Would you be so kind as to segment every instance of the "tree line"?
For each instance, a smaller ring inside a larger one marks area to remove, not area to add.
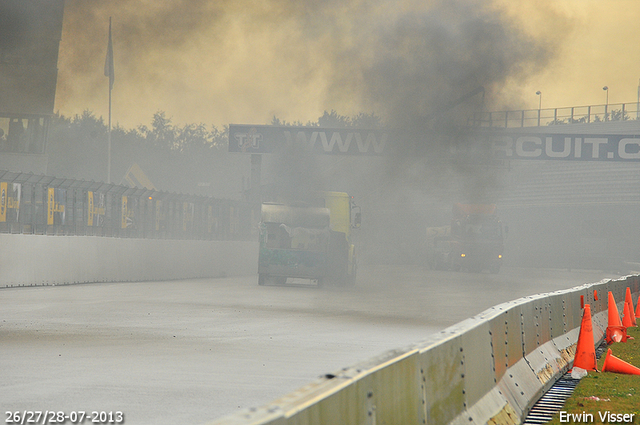
[[[241,181],[225,181],[226,177],[238,179],[237,157],[231,159],[228,151],[228,126],[219,126],[196,123],[180,125],[174,124],[164,111],[158,111],[153,116],[150,124],[128,129],[116,124],[111,130],[111,167],[112,183],[119,184],[131,165],[137,163],[158,189],[186,193],[216,194],[203,189],[219,183],[233,185],[239,194],[243,189]],[[98,181],[106,181],[107,174],[108,138],[108,127],[103,118],[86,109],[83,113],[68,117],[58,113],[52,117],[46,151],[48,158],[48,174],[58,177]],[[360,113],[354,116],[341,115],[334,110],[324,113],[316,121],[303,124],[299,121],[289,122],[274,116],[269,124],[285,126],[312,126],[340,128],[345,127],[376,128],[382,126],[382,119],[374,114]]]

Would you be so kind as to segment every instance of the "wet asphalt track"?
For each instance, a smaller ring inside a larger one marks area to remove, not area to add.
[[[292,285],[258,287],[256,276],[159,282],[86,284],[66,286],[0,289],[0,407],[6,421],[6,411],[44,410],[71,411],[123,411],[127,425],[150,424],[203,423],[247,407],[262,405],[315,379],[393,348],[404,347],[499,303],[528,295],[561,289],[618,276],[596,271],[541,270],[504,268],[499,275],[438,272],[415,266],[371,266],[361,268],[355,288],[317,287],[300,282]]]

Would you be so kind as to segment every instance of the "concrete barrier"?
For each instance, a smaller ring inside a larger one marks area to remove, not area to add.
[[[173,240],[120,238],[81,236],[59,236],[0,234],[0,287],[119,281],[145,281],[237,275],[257,274],[258,242],[236,241]]]
[[[263,407],[251,409],[214,421],[212,425],[268,424],[291,425],[410,423],[425,424],[520,424],[537,399],[572,366],[582,315],[580,296],[591,306],[596,344],[602,342],[607,324],[607,292],[612,291],[620,308],[623,304],[625,291],[628,286],[636,300],[640,291],[640,276],[629,276],[625,278],[583,285],[567,290],[527,297],[495,306],[474,317],[448,328],[421,344],[394,351],[320,378],[299,390]],[[598,291],[598,301],[594,296],[594,290]]]

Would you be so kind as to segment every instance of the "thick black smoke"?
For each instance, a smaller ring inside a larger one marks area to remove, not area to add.
[[[464,128],[468,115],[481,108],[497,110],[504,106],[504,88],[523,82],[543,69],[554,56],[553,44],[544,39],[533,38],[508,19],[500,3],[486,0],[278,0],[252,1],[198,0],[167,2],[132,0],[66,0],[59,88],[61,103],[105,95],[105,80],[101,74],[108,18],[114,16],[114,46],[116,61],[116,110],[130,116],[145,108],[166,111],[176,122],[241,123],[266,123],[275,115],[289,121],[313,121],[326,110],[335,110],[344,115],[377,114],[396,132],[397,153],[374,167],[366,159],[342,161],[351,168],[330,175],[313,159],[296,152],[287,153],[273,169],[268,181],[279,184],[284,192],[302,195],[318,188],[359,192],[373,204],[403,205],[403,212],[413,208],[418,216],[424,203],[477,202],[497,201],[490,193],[499,185],[495,170],[460,160],[450,154],[451,150],[477,150],[472,159],[487,153],[466,145],[470,131]],[[403,216],[407,232],[421,232],[421,224],[412,225],[412,214]],[[485,90],[453,107],[452,102],[481,87]],[[517,98],[509,95],[509,107],[519,107]],[[386,206],[393,218],[401,217]]]
[[[466,142],[472,134],[464,128],[470,115],[483,109],[498,109],[504,106],[497,95],[507,83],[522,82],[544,68],[553,56],[553,45],[543,40],[535,40],[509,21],[501,10],[490,2],[473,0],[449,0],[420,3],[403,2],[401,7],[395,8],[387,1],[350,3],[351,19],[347,21],[330,8],[321,9],[316,21],[336,30],[325,35],[327,39],[321,52],[331,65],[328,74],[326,102],[331,104],[350,99],[366,111],[379,113],[396,133],[398,148],[387,164],[378,186],[389,185],[391,193],[397,193],[397,187],[412,187],[418,191],[434,195],[434,190],[447,193],[451,198],[468,202],[493,201],[488,194],[497,185],[493,170],[450,156],[451,149],[474,152],[465,159],[486,159],[488,152],[477,146],[467,146]],[[452,106],[453,101],[473,92],[477,93],[459,104]],[[318,27],[311,24],[310,34],[317,35]]]
[[[482,85],[487,91],[486,99],[496,108],[501,105],[494,95],[509,80],[525,78],[545,65],[550,53],[546,44],[530,38],[513,23],[507,22],[504,12],[491,2],[476,0],[391,1],[387,0],[310,1],[278,0],[254,1],[190,0],[155,2],[140,0],[94,1],[66,0],[58,97],[61,105],[98,95],[104,83],[99,72],[104,59],[108,18],[113,15],[117,82],[120,92],[145,99],[130,99],[128,104],[149,107],[151,111],[166,110],[170,116],[192,111],[196,121],[202,121],[203,106],[209,101],[211,113],[227,117],[233,111],[233,122],[246,122],[243,116],[262,116],[265,123],[275,114],[290,121],[309,121],[331,108],[347,115],[375,112],[397,125],[436,112],[442,105]]]

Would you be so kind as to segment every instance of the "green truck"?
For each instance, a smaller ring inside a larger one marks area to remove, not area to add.
[[[259,253],[258,284],[263,285],[269,282],[283,285],[289,278],[310,279],[321,285],[326,282],[341,284],[355,284],[357,268],[357,260],[355,246],[352,241],[352,228],[360,226],[360,211],[348,194],[340,192],[321,192],[312,203],[262,203],[259,239]]]

